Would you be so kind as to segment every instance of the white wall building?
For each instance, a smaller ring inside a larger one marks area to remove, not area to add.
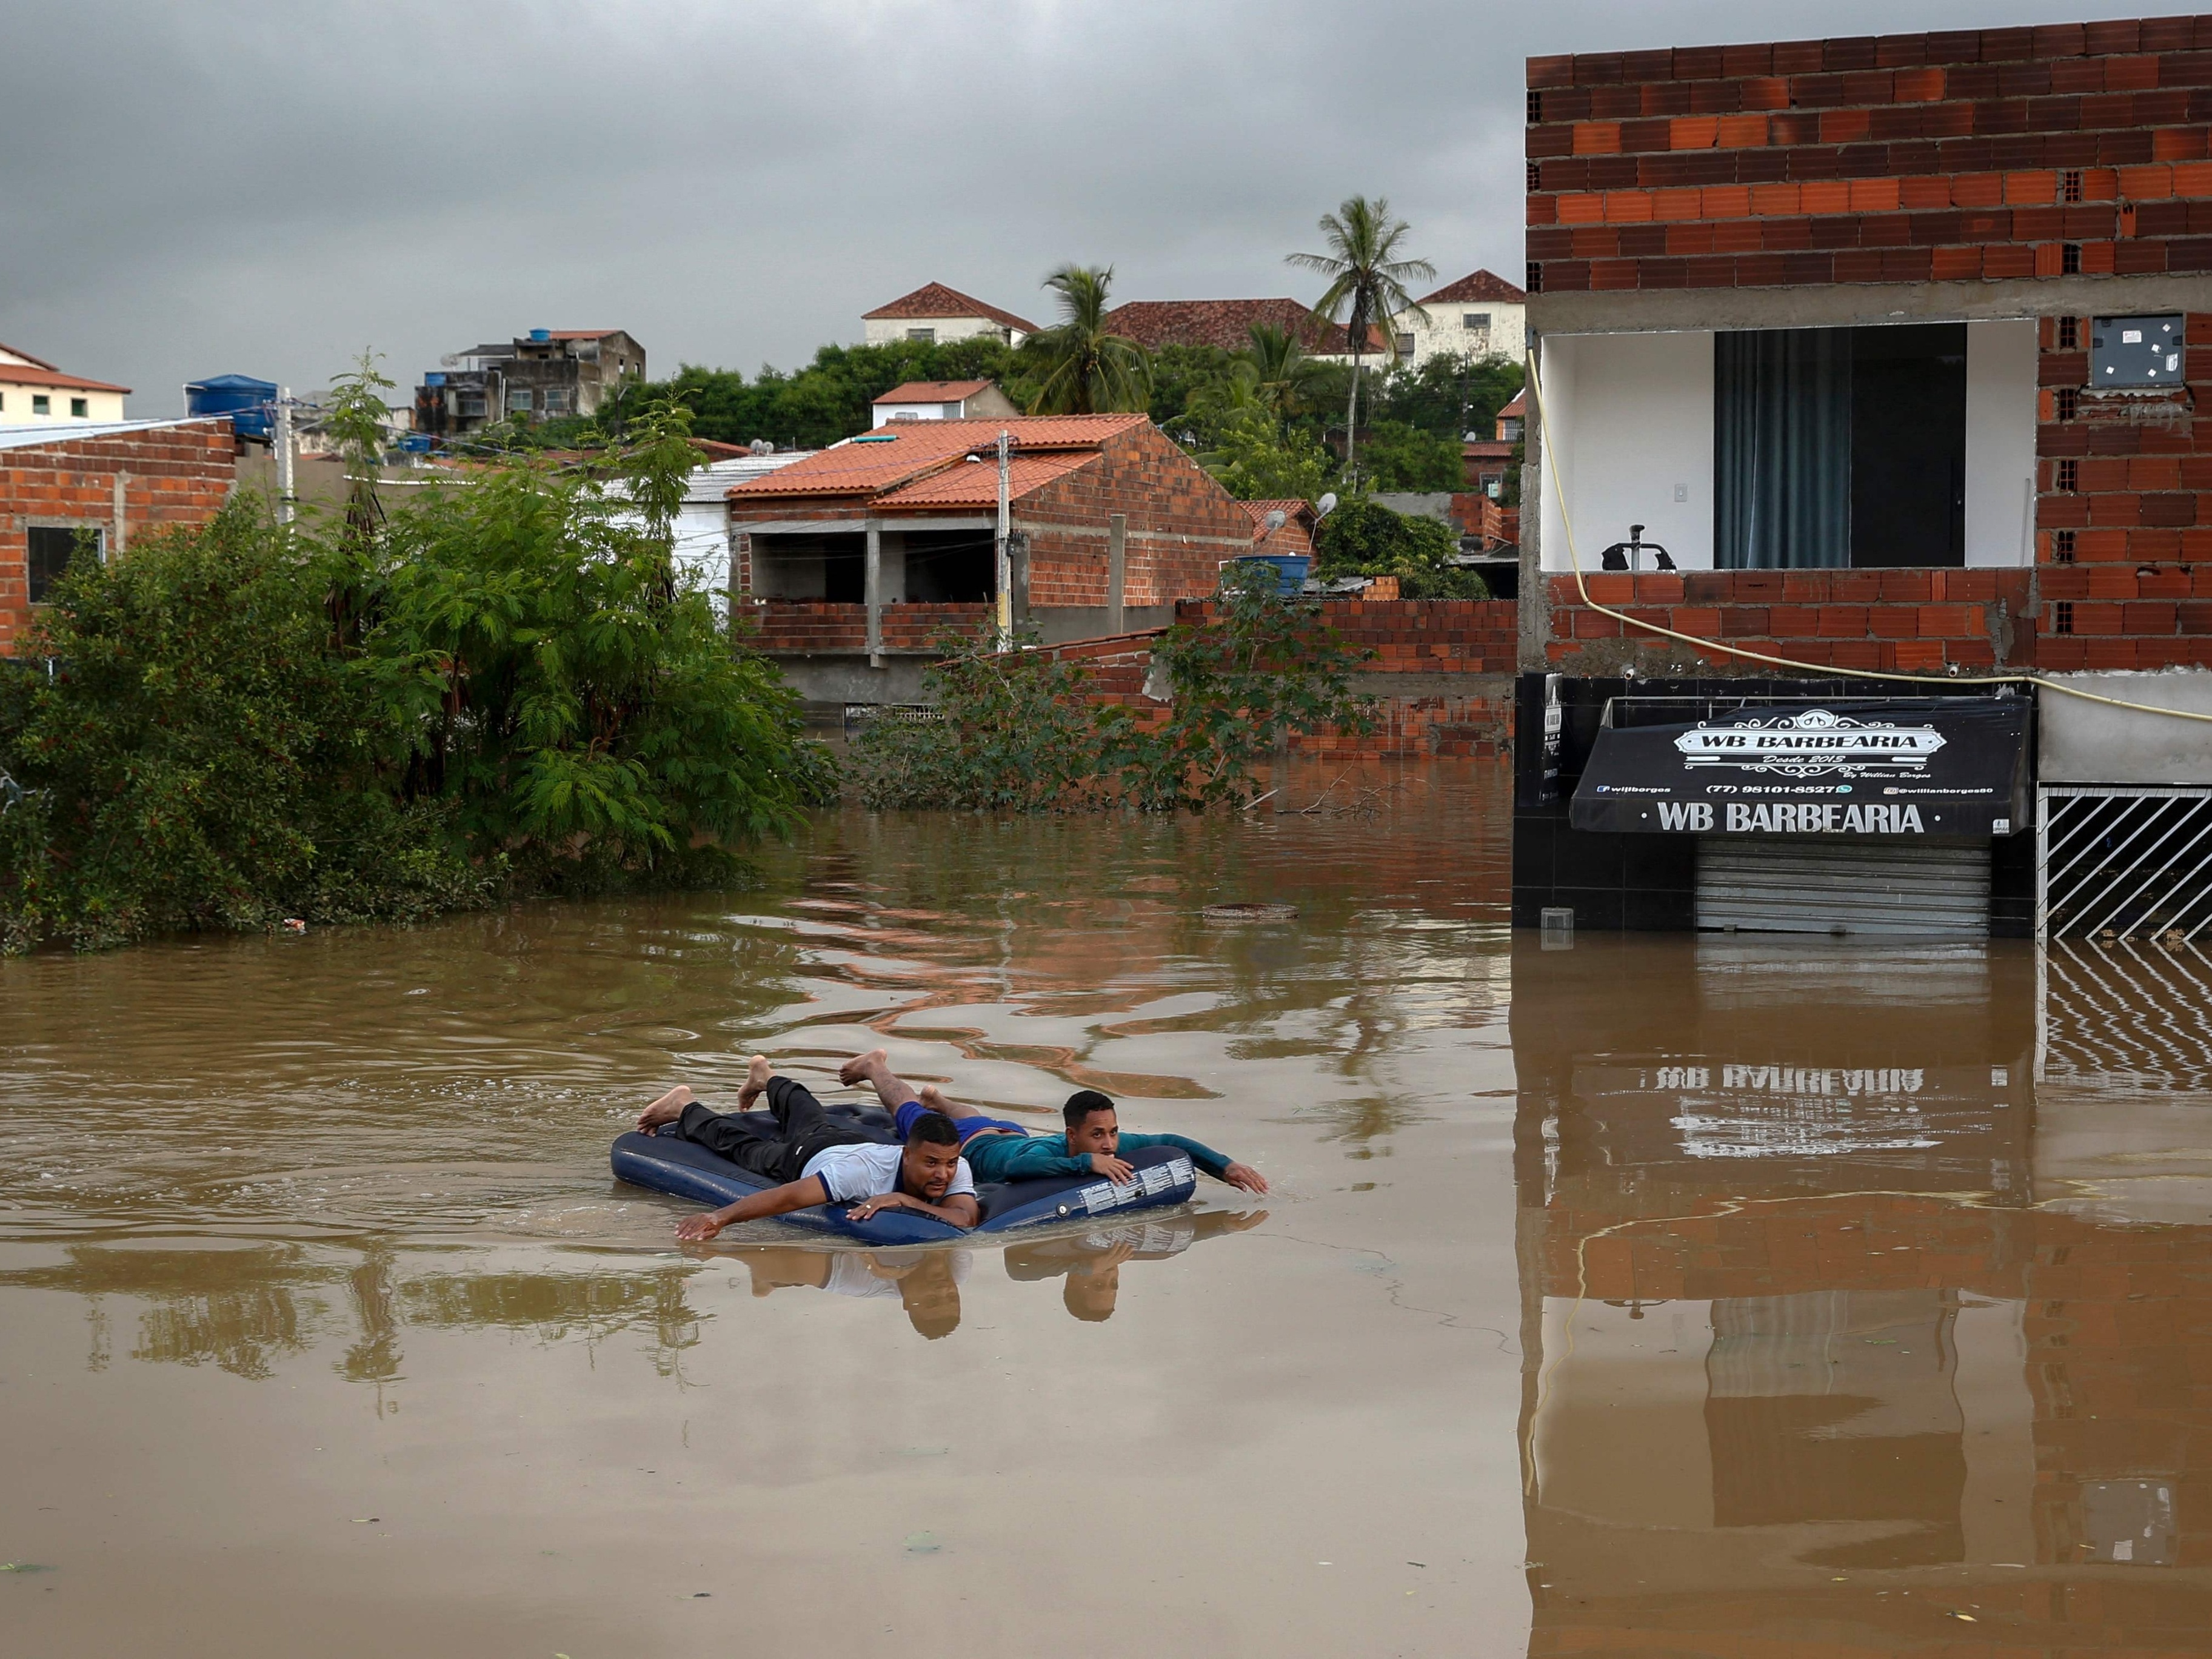
[[[862,315],[865,343],[875,345],[904,340],[938,345],[990,334],[1015,347],[1038,330],[1036,324],[934,282]]]
[[[123,421],[129,388],[69,374],[43,361],[0,344],[0,426]]]
[[[1022,412],[993,381],[986,379],[963,381],[907,382],[874,399],[872,425],[879,428],[893,421],[1016,418]]]
[[[1525,296],[1523,290],[1486,270],[1479,270],[1421,298],[1418,301],[1427,320],[1409,310],[1393,320],[1399,360],[1404,367],[1416,368],[1427,359],[1442,354],[1472,357],[1502,357],[1518,362],[1526,353]]]

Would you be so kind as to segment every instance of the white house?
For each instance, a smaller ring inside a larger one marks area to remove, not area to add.
[[[1518,362],[1525,353],[1525,291],[1486,270],[1479,270],[1418,300],[1427,319],[1408,310],[1393,321],[1397,353],[1403,366],[1418,367],[1428,358],[1444,354],[1474,357],[1502,357]]]
[[[43,361],[0,344],[0,425],[121,422],[125,418],[125,400],[131,388],[68,374]]]
[[[994,335],[1013,347],[1039,330],[1036,324],[934,282],[863,314],[865,343],[877,345],[903,340],[939,345],[982,335]]]
[[[874,399],[872,425],[878,428],[894,421],[1014,418],[1021,410],[989,379],[946,382],[924,381],[907,382]]]

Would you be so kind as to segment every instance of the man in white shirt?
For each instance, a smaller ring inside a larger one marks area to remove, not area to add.
[[[942,1113],[926,1113],[908,1129],[905,1145],[877,1143],[864,1131],[832,1122],[811,1093],[793,1078],[773,1076],[765,1056],[752,1056],[738,1104],[742,1114],[764,1094],[778,1131],[766,1137],[736,1114],[717,1114],[697,1101],[688,1087],[678,1086],[648,1106],[637,1120],[641,1133],[669,1133],[693,1142],[778,1185],[679,1224],[678,1236],[689,1241],[714,1239],[726,1226],[835,1202],[848,1204],[850,1218],[862,1221],[886,1208],[905,1207],[965,1229],[981,1219],[971,1173],[959,1152],[958,1131]]]

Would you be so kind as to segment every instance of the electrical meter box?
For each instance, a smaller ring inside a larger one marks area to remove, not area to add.
[[[2160,387],[2184,384],[2184,317],[2179,314],[2093,319],[2089,384],[2092,388],[2120,387]]]

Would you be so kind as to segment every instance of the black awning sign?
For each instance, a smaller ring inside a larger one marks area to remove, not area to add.
[[[2027,702],[2016,697],[1882,700],[1794,708],[1747,708],[1690,723],[1644,723],[1654,711],[1616,704],[1626,722],[1601,729],[1570,808],[1573,828],[1618,833],[1902,837],[2008,835],[2024,828]]]

